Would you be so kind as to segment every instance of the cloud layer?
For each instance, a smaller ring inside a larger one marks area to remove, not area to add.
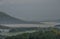
[[[2,0],[0,3],[0,11],[6,12],[6,13],[10,14],[10,15],[21,19],[30,20],[43,20],[50,19],[48,20],[53,19],[60,19],[60,0]]]

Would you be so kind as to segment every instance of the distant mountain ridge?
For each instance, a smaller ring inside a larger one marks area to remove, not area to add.
[[[19,19],[12,17],[9,15],[3,12],[0,12],[0,24],[39,24],[39,22],[32,22],[26,21]]]
[[[51,20],[41,21],[42,22],[59,22],[60,24],[60,19],[54,19],[56,20]]]

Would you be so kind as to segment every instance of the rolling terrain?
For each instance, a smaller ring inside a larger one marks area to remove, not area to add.
[[[0,24],[39,24],[41,22],[29,21],[25,21],[21,19],[18,19],[7,14],[3,12],[0,12]]]

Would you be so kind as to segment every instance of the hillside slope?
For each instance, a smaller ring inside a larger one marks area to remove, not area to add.
[[[18,23],[16,24],[21,23],[25,23],[25,21],[12,17],[6,14],[7,13],[0,12],[0,24],[13,24]]]
[[[32,22],[26,21],[19,19],[12,17],[7,14],[3,12],[0,12],[0,24],[38,24],[40,22]]]

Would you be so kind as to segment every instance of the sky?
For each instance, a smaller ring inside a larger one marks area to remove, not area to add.
[[[14,17],[25,20],[30,21],[38,21],[47,20],[51,20],[60,19],[60,0],[0,0],[0,11],[4,12]]]

